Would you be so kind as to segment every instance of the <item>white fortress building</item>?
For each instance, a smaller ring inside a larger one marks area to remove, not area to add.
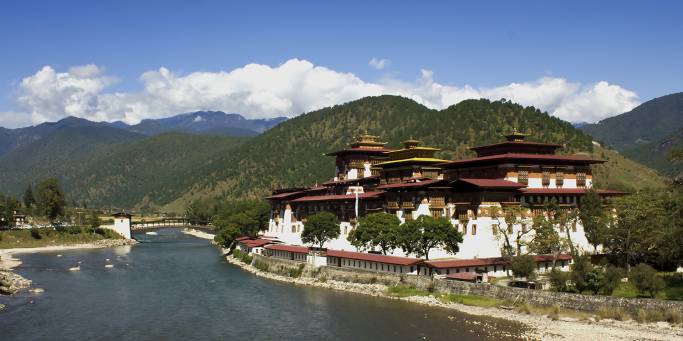
[[[591,165],[605,162],[582,155],[563,155],[555,154],[562,145],[524,141],[527,135],[516,132],[506,136],[505,142],[471,148],[478,157],[453,161],[439,159],[434,156],[439,149],[421,146],[419,140],[405,140],[401,149],[387,149],[377,136],[361,134],[348,148],[327,154],[336,157],[336,171],[333,179],[319,186],[276,190],[268,199],[272,208],[269,229],[263,233],[266,237],[291,245],[303,245],[300,236],[309,215],[322,211],[334,212],[341,221],[339,238],[326,243],[327,249],[357,251],[346,239],[361,217],[369,213],[382,212],[394,214],[403,222],[425,215],[447,218],[463,235],[460,251],[454,255],[440,249],[432,249],[428,259],[477,259],[501,257],[506,238],[516,250],[515,239],[518,234],[524,234],[522,241],[532,237],[527,231],[532,224],[533,217],[545,214],[544,205],[553,199],[564,211],[580,207],[582,197],[592,185]],[[564,226],[557,226],[561,236],[569,236],[573,244],[586,251],[592,251],[579,221],[574,221]],[[604,197],[625,194],[617,191],[597,189],[597,193]],[[392,255],[407,256],[398,248]],[[515,219],[504,218],[513,212]],[[508,226],[507,221],[516,221]]]

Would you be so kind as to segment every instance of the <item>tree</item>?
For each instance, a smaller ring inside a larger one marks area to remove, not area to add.
[[[648,294],[654,298],[655,294],[662,289],[663,289],[665,284],[662,278],[658,276],[656,270],[647,264],[640,263],[631,270],[628,277],[634,286],[639,292]]]
[[[310,243],[314,245],[318,245],[321,249],[324,245],[324,243],[331,239],[337,238],[340,234],[339,221],[333,213],[323,211],[309,216],[307,221],[301,234],[301,238],[304,243]]]
[[[19,202],[14,198],[10,196],[5,196],[0,193],[0,226],[14,226],[14,212],[19,206]]]
[[[463,240],[462,234],[454,227],[450,223],[446,218],[434,218],[430,216],[422,215],[415,220],[404,223],[401,231],[413,231],[408,233],[407,238],[400,244],[414,243],[408,248],[419,257],[423,257],[429,260],[429,251],[433,248],[440,246],[450,253],[454,254],[459,251],[459,245]]]
[[[396,247],[396,243],[397,231],[401,221],[395,215],[387,213],[373,213],[361,218],[357,227],[349,234],[348,239],[351,244],[361,249],[373,249],[378,246],[384,255]]]
[[[617,199],[615,204],[617,211],[617,217],[608,230],[604,245],[606,250],[615,254],[622,256],[628,271],[631,265],[652,257],[658,246],[666,236],[667,227],[671,223],[664,209],[665,203],[656,195],[649,193],[640,192]]]
[[[224,248],[231,250],[234,248],[236,238],[240,236],[240,231],[234,226],[221,226],[217,234],[215,235],[214,240],[217,244]]]
[[[89,216],[88,221],[88,225],[94,229],[95,229],[101,226],[101,221],[97,213],[93,211],[91,215]]]
[[[530,254],[514,256],[511,261],[511,268],[513,273],[515,277],[519,277],[524,278],[530,281],[534,279],[536,275],[536,263],[534,257]]]
[[[421,232],[418,227],[411,223],[411,221],[408,221],[398,227],[395,241],[397,246],[404,252],[406,256],[416,253],[419,241],[421,237]]]
[[[581,199],[581,204],[579,208],[578,215],[584,229],[586,237],[589,242],[594,248],[594,252],[597,252],[597,247],[605,242],[607,234],[608,220],[608,216],[602,206],[602,199],[595,190],[589,189]]]
[[[600,286],[601,292],[606,295],[611,295],[617,287],[621,281],[625,274],[623,269],[616,267],[612,265],[606,265],[604,272],[603,280]]]
[[[24,208],[29,209],[36,204],[36,201],[34,197],[31,185],[29,185],[26,190],[24,194],[23,198]]]
[[[59,181],[55,178],[48,178],[39,183],[36,189],[37,191],[37,204],[42,214],[44,214],[52,223],[58,216],[63,215],[65,203],[64,194],[59,185]]]

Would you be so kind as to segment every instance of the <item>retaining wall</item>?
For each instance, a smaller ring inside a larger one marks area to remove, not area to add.
[[[323,279],[361,283],[379,283],[387,285],[405,285],[424,290],[462,295],[473,295],[490,297],[513,301],[545,306],[557,305],[564,308],[592,312],[604,307],[611,308],[621,308],[627,311],[634,313],[641,309],[662,310],[673,309],[683,313],[683,301],[671,301],[641,298],[626,298],[597,295],[586,295],[500,286],[484,283],[474,283],[452,280],[433,278],[429,276],[383,273],[354,269],[325,266],[314,267],[306,263],[257,255],[253,255],[254,262],[262,262],[268,264],[270,272],[288,275],[290,270],[298,270],[303,264],[302,276]]]

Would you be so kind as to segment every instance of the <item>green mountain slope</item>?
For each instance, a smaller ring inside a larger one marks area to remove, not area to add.
[[[194,185],[191,189],[166,207],[172,209],[179,209],[194,199],[213,196],[250,197],[265,195],[271,188],[310,184],[327,180],[333,175],[334,159],[323,154],[343,147],[363,128],[374,134],[379,135],[393,147],[397,147],[400,141],[412,137],[420,139],[427,144],[443,148],[440,157],[455,158],[471,155],[467,147],[500,141],[501,135],[515,129],[532,133],[530,140],[560,143],[567,145],[565,152],[592,152],[593,146],[589,136],[574,128],[569,124],[530,107],[525,108],[509,102],[491,102],[487,100],[468,100],[441,111],[431,110],[409,99],[393,96],[383,96],[366,98],[345,104],[312,112],[287,121],[250,140],[232,154],[226,156],[220,161],[225,167],[217,168],[207,177]],[[644,179],[652,176],[653,172],[633,175]],[[606,183],[616,183],[607,174],[604,178]],[[631,179],[623,181],[626,188]],[[626,161],[614,157],[620,164]],[[658,182],[656,175],[651,182]]]
[[[94,158],[71,174],[64,175],[64,185],[71,197],[84,198],[94,206],[133,207],[140,209],[154,209],[161,203],[166,203],[175,199],[214,168],[223,166],[214,162],[242,143],[246,139],[235,137],[194,135],[179,133],[166,133],[157,136],[139,140],[130,144],[110,149]]]
[[[683,172],[683,164],[671,162],[667,157],[669,152],[672,148],[683,148],[683,128],[665,138],[659,141],[636,145],[621,152],[626,156],[660,171],[668,176],[675,177]]]
[[[141,138],[143,135],[115,128],[99,126],[78,126],[61,128],[38,140],[0,156],[0,188],[2,192],[19,195],[25,190],[27,185],[48,177],[56,177],[61,178],[65,175],[73,172],[89,162],[94,156],[103,154],[110,148],[126,144]]]
[[[635,161],[625,157],[616,151],[597,146],[594,146],[593,157],[607,161],[605,164],[594,166],[595,187],[622,190],[629,192],[644,189],[665,189],[667,185],[668,180],[656,171]]]
[[[646,102],[626,113],[605,119],[595,124],[582,125],[581,129],[605,145],[620,151],[630,148],[639,143],[651,143],[661,141],[683,127],[683,92],[660,97]]]

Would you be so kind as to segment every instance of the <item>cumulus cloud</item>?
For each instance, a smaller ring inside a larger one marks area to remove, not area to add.
[[[390,65],[392,62],[388,59],[381,59],[374,57],[368,62],[370,66],[376,69],[381,70]]]
[[[405,96],[432,108],[441,109],[467,99],[485,98],[496,100],[503,98],[525,105],[532,105],[571,122],[587,121],[592,122],[630,110],[638,104],[637,94],[619,86],[602,81],[592,84],[582,84],[557,77],[545,77],[532,81],[508,84],[489,88],[447,85],[436,82],[431,71],[422,69],[420,78],[410,81],[389,78],[376,82],[367,82],[350,73],[336,71],[322,66],[317,66],[306,60],[293,59],[275,67],[259,64],[250,64],[229,71],[207,72],[195,72],[183,75],[163,67],[144,73],[139,77],[144,89],[137,92],[108,92],[107,88],[118,80],[108,75],[99,66],[91,65],[73,67],[65,72],[58,72],[47,65],[34,74],[23,79],[16,90],[16,102],[20,113],[0,114],[0,126],[17,125],[23,122],[38,123],[57,120],[67,116],[75,116],[100,121],[122,121],[133,124],[145,118],[159,118],[199,110],[216,110],[239,113],[248,118],[267,118],[284,115],[292,117],[301,113],[369,96],[388,94]]]

